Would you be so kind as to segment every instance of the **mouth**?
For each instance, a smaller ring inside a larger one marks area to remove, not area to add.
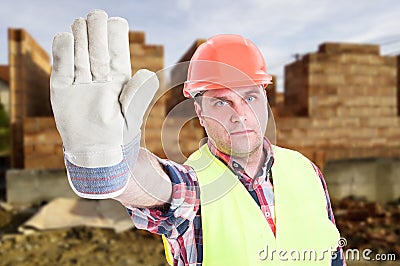
[[[255,131],[250,129],[246,130],[244,130],[232,132],[230,134],[231,136],[235,136],[246,135],[252,133],[256,132]]]

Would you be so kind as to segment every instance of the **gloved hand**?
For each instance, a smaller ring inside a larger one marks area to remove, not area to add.
[[[109,18],[105,11],[95,10],[88,14],[87,19],[81,18],[75,20],[72,26],[73,34],[65,32],[55,36],[53,42],[53,67],[50,83],[52,106],[57,128],[62,138],[65,156],[69,161],[78,166],[90,168],[111,166],[120,163],[123,158],[122,146],[133,141],[137,150],[140,142],[140,132],[143,116],[159,85],[156,74],[147,70],[139,70],[131,79],[131,70],[127,20],[120,18]]]

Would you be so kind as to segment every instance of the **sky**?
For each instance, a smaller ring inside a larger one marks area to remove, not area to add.
[[[76,17],[85,17],[92,9],[104,9],[110,16],[119,16],[127,19],[131,30],[146,32],[146,43],[164,45],[165,67],[174,65],[195,40],[201,38],[206,39],[216,34],[227,33],[239,34],[253,41],[261,50],[265,58],[269,73],[277,76],[277,86],[279,91],[283,90],[284,65],[293,62],[295,54],[304,54],[317,51],[319,45],[325,42],[347,42],[376,44],[381,45],[381,55],[400,55],[400,0],[337,0],[333,1],[323,0],[237,0],[204,0],[200,1],[188,0],[85,0],[54,1],[40,0],[2,0],[0,7],[0,64],[8,64],[8,28],[25,28],[50,55],[53,36],[59,32],[70,31],[70,26]]]

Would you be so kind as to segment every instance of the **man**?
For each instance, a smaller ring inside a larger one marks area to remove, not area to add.
[[[131,78],[127,21],[120,18],[109,18],[104,11],[94,10],[85,18],[76,19],[72,26],[73,34],[63,33],[56,35],[53,42],[53,69],[51,77],[51,100],[57,127],[62,138],[68,179],[73,190],[80,196],[93,199],[113,198],[121,202],[127,209],[137,227],[162,235],[169,264],[177,265],[344,265],[337,231],[325,183],[321,173],[315,165],[299,153],[272,145],[264,136],[268,119],[268,104],[265,89],[271,80],[261,53],[251,41],[237,35],[218,35],[211,38],[197,49],[190,63],[187,80],[184,85],[184,96],[195,99],[194,104],[197,115],[208,136],[208,142],[190,156],[184,165],[159,158],[144,148],[139,148],[142,117],[158,86],[156,74],[146,70],[140,70]],[[333,249],[336,253],[332,259],[330,254]]]

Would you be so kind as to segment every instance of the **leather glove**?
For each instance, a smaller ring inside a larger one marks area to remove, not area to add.
[[[88,14],[87,19],[81,18],[75,20],[72,26],[72,33],[65,32],[57,34],[54,38],[52,47],[53,55],[53,68],[50,81],[50,88],[51,102],[57,128],[62,138],[65,156],[69,161],[78,166],[90,168],[111,166],[120,163],[124,157],[122,147],[133,142],[137,150],[140,142],[140,132],[143,116],[159,85],[156,74],[148,70],[140,70],[131,78],[131,70],[127,20],[120,18],[109,18],[105,11],[95,10]]]

